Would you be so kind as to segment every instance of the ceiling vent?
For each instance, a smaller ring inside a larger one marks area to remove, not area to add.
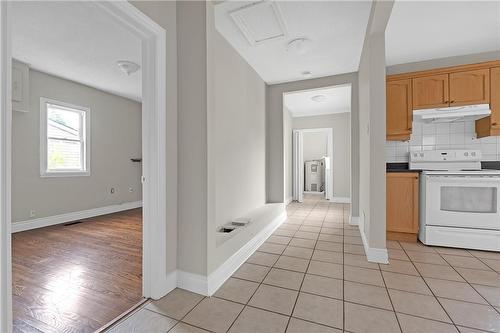
[[[278,3],[273,1],[260,1],[235,10],[229,13],[231,17],[249,43],[252,46],[275,40],[286,38],[288,33],[284,18]]]

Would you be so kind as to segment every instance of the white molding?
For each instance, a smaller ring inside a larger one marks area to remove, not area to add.
[[[45,217],[22,221],[12,223],[12,233],[50,226],[79,220],[113,213],[127,210],[142,207],[142,201],[138,201],[134,202],[130,202],[96,208],[80,211]]]
[[[334,203],[351,203],[351,198],[349,197],[338,197],[334,196],[330,201]]]
[[[360,217],[359,219],[359,217],[349,216],[349,225],[353,225],[358,226],[359,224]]]
[[[377,248],[370,248],[363,229],[363,224],[360,223],[360,232],[365,252],[368,261],[378,263],[384,264],[388,264],[389,263],[388,258],[388,253],[387,249]]]
[[[208,280],[206,276],[183,271],[181,270],[177,270],[177,287],[196,293],[206,296],[208,296]]]
[[[234,254],[223,263],[213,272],[208,277],[199,274],[195,274],[179,270],[177,272],[177,287],[207,296],[212,296],[220,287],[266,240],[286,219],[288,214],[284,211]]]
[[[10,21],[11,1],[0,1],[0,332],[8,333],[12,332],[12,305],[11,252],[11,139],[12,117],[11,82],[12,77],[11,70],[11,47],[10,40],[11,26]]]

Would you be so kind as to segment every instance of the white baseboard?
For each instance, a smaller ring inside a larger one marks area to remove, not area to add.
[[[387,249],[377,248],[371,248],[368,243],[363,229],[364,224],[360,224],[360,232],[365,252],[368,261],[378,263],[384,264],[388,264],[389,263],[388,258],[388,253]]]
[[[265,241],[286,219],[287,217],[286,211],[284,211],[278,216],[254,237],[229,258],[207,277],[202,275],[181,271],[177,271],[177,287],[184,289],[207,296],[213,295],[222,285]]]
[[[351,203],[351,198],[349,197],[338,197],[334,196],[330,201],[336,203]]]
[[[359,225],[359,221],[360,219],[359,217],[349,216],[349,225],[353,225],[355,226]]]
[[[189,273],[178,269],[177,274],[177,287],[199,294],[206,296],[208,296],[208,282],[207,277],[199,274]]]
[[[130,202],[114,205],[74,212],[34,219],[17,222],[12,222],[12,233],[18,232],[60,224],[98,216],[136,208],[142,207],[142,201],[138,201],[136,202]]]
[[[285,200],[285,205],[286,205],[290,204],[293,200],[293,197],[290,197]]]

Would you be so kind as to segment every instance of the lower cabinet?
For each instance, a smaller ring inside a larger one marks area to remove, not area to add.
[[[416,242],[419,226],[419,173],[415,172],[388,172],[386,175],[386,191],[387,195],[386,206],[386,231],[388,240],[396,240]]]

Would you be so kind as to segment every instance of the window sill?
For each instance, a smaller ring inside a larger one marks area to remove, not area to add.
[[[74,172],[68,171],[54,172],[50,171],[52,172],[42,172],[40,175],[41,178],[52,178],[71,177],[83,177],[90,176],[90,171],[76,171]]]

